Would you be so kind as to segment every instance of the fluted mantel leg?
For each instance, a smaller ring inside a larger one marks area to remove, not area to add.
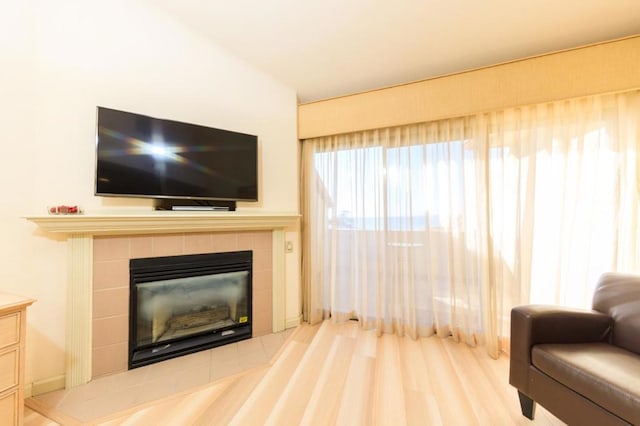
[[[93,258],[93,236],[85,234],[72,234],[68,240],[68,255],[69,261],[67,290],[68,294],[67,300],[66,343],[66,389],[87,383],[91,380],[92,340],[92,308],[93,274],[92,270]]]
[[[286,275],[285,270],[286,266],[285,253],[285,232],[281,229],[277,229],[272,232],[272,254],[273,258],[272,273],[273,274],[272,287],[273,312],[272,327],[273,332],[276,333],[284,330],[286,322],[285,303],[286,299],[285,288]]]

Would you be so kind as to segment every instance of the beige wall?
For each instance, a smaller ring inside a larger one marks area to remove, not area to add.
[[[537,57],[389,88],[300,105],[298,109],[298,135],[300,139],[415,123],[468,115],[480,112],[601,93],[621,91],[640,87],[640,36]]]
[[[38,300],[28,311],[27,383],[59,378],[64,372],[65,316],[67,269],[67,246],[63,238],[41,233],[34,224],[24,220],[23,216],[45,214],[47,205],[78,204],[88,211],[104,212],[111,209],[149,211],[151,202],[131,199],[110,199],[93,196],[95,106],[99,105],[259,135],[262,178],[259,204],[242,204],[240,209],[298,212],[298,184],[295,92],[184,28],[146,3],[129,0],[94,2],[71,0],[62,2],[36,1],[4,3],[0,17],[0,113],[1,179],[0,234],[1,290],[30,296]],[[287,254],[287,319],[299,317],[299,278],[298,253]],[[287,238],[298,239],[298,230],[287,231]]]

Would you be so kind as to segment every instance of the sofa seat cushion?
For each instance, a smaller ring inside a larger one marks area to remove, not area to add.
[[[532,350],[532,364],[547,375],[590,400],[597,405],[631,423],[640,425],[640,355],[605,343],[581,343],[579,344],[543,344],[535,345]]]

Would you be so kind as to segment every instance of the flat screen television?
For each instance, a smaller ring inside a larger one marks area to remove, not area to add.
[[[258,201],[257,136],[253,135],[153,117],[101,107],[97,107],[96,166],[95,194],[102,196],[135,197],[178,200],[223,201]]]

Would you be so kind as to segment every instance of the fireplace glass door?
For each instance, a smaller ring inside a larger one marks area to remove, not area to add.
[[[147,259],[131,259],[131,267],[130,358],[129,367],[133,368],[181,355],[251,337],[251,252],[234,252],[205,255],[179,256]]]

